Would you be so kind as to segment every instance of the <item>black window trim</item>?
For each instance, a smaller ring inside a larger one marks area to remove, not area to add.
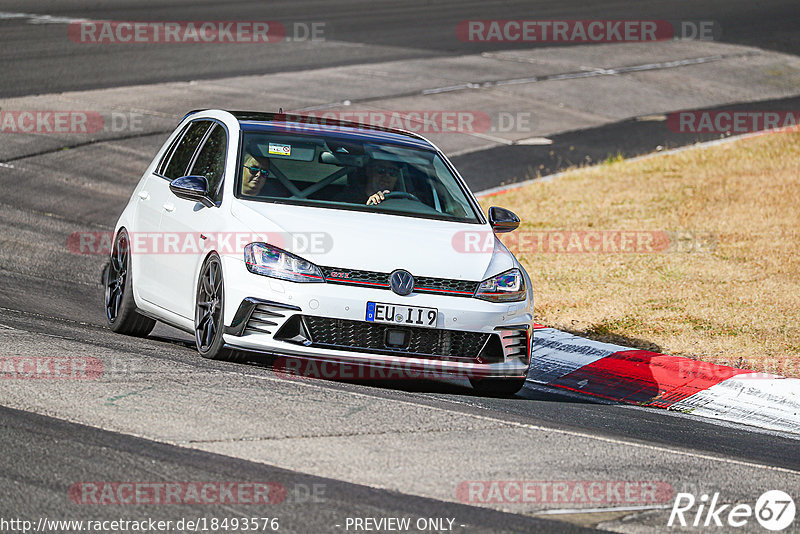
[[[214,121],[208,121],[212,123],[206,132],[205,132],[203,137],[198,144],[192,156],[189,161],[188,165],[185,171],[188,173],[192,169],[198,158],[200,153],[204,147],[206,142],[210,136],[211,132],[217,127]]]
[[[224,185],[226,178],[225,173],[227,168],[228,156],[228,151],[230,144],[230,137],[228,128],[224,123],[216,119],[210,118],[205,120],[212,122],[212,125],[204,135],[195,151],[185,172],[187,172],[192,169],[200,153],[212,132],[218,125],[222,127],[225,133],[226,141],[224,153],[225,161],[223,165],[223,175],[217,187],[217,190],[212,198],[215,198],[217,194],[219,194]],[[215,202],[218,207],[221,203],[221,198]]]
[[[190,121],[182,129],[169,146],[167,150],[163,155],[156,168],[153,172],[153,174],[166,179],[164,172],[165,169],[172,157],[177,146],[183,138],[191,125]]]
[[[170,161],[178,145],[183,139],[188,132],[188,130],[193,123],[202,121],[214,123],[215,122],[220,122],[215,119],[200,117],[188,122],[179,138],[181,139],[171,148],[171,153],[168,161]],[[203,137],[200,141],[189,161],[190,161],[189,165],[184,169],[184,173],[190,169],[192,164],[193,164],[197,154],[197,150],[202,147],[208,134],[213,128],[213,123],[212,126],[205,132]],[[173,181],[160,172],[155,172],[156,175],[170,182]],[[169,162],[164,167],[156,171],[164,171],[169,164]]]

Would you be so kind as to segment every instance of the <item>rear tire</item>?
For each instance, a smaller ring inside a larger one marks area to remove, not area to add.
[[[245,353],[224,347],[224,283],[221,262],[219,256],[215,253],[211,253],[205,261],[201,270],[197,286],[195,310],[195,338],[197,349],[201,356],[209,359],[235,362],[244,361]]]
[[[485,378],[481,379],[470,379],[470,383],[475,391],[482,395],[505,397],[513,396],[523,388],[526,380],[525,378]]]
[[[156,321],[141,314],[137,311],[132,290],[132,273],[130,267],[130,246],[127,231],[123,229],[116,236],[109,261],[103,271],[102,279],[105,290],[104,295],[106,325],[113,331],[117,333],[139,337],[146,337],[154,328]]]

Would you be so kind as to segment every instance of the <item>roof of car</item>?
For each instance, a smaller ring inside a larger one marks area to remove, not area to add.
[[[287,131],[300,134],[323,134],[330,137],[362,141],[366,140],[404,145],[417,148],[436,149],[430,142],[420,135],[408,131],[356,122],[298,114],[258,112],[250,111],[228,111],[239,121],[241,128],[245,131],[278,132],[286,133]]]

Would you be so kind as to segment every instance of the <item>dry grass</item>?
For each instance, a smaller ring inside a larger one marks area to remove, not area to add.
[[[800,134],[785,133],[762,136],[710,148],[689,150],[681,153],[634,162],[613,162],[575,172],[549,183],[538,183],[481,201],[485,206],[500,205],[513,210],[524,220],[519,232],[550,230],[647,230],[688,231],[704,236],[702,242],[716,245],[699,252],[676,251],[655,253],[541,253],[528,247],[517,254],[533,279],[538,322],[592,338],[729,365],[800,377]]]

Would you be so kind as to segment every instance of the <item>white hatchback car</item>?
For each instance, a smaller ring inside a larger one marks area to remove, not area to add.
[[[210,110],[188,113],[162,147],[139,182],[116,225],[111,258],[103,273],[107,325],[116,332],[144,337],[158,320],[193,334],[202,357],[235,360],[249,353],[278,355],[296,360],[423,370],[431,368],[468,377],[476,389],[499,394],[513,394],[523,386],[530,364],[533,329],[533,301],[528,274],[494,234],[516,229],[520,219],[503,208],[490,208],[488,219],[452,164],[431,142],[413,133],[361,124],[278,114]]]

